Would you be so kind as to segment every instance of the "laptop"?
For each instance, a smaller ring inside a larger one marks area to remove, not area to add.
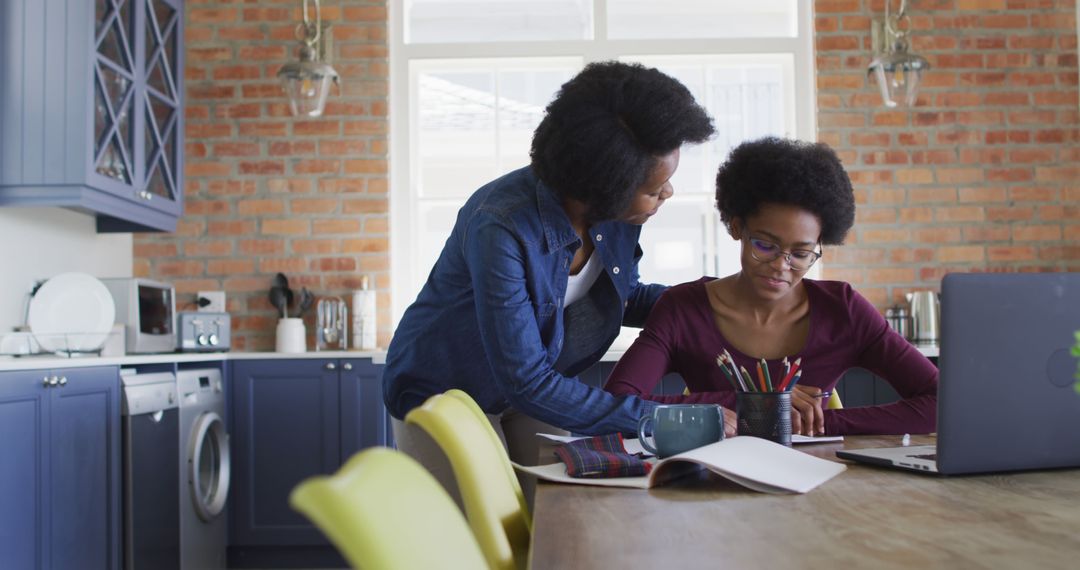
[[[1080,273],[982,274],[955,274],[944,276],[941,294],[941,333],[936,445],[837,451],[840,458],[922,472],[950,475],[1070,467],[1080,467],[1080,395],[1074,389],[1077,359],[1069,352],[1080,326]]]

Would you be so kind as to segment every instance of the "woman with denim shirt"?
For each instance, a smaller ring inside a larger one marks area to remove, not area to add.
[[[533,135],[530,166],[509,173],[478,189],[459,212],[456,223],[420,294],[401,319],[389,347],[383,381],[385,402],[392,416],[397,446],[419,460],[456,495],[456,487],[444,477],[449,471],[424,433],[404,427],[403,416],[431,396],[457,387],[475,398],[506,443],[512,460],[531,465],[537,462],[536,432],[565,430],[588,434],[635,431],[638,420],[656,404],[636,397],[615,396],[577,381],[576,375],[598,361],[618,334],[621,325],[641,326],[664,287],[638,283],[639,229],[674,192],[669,181],[678,165],[681,146],[705,141],[714,131],[711,120],[682,84],[659,71],[634,64],[605,62],[591,64],[562,86]]]

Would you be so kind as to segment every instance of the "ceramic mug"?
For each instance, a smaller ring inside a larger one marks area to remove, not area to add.
[[[669,457],[689,450],[722,440],[724,436],[724,426],[722,408],[714,404],[671,404],[657,406],[652,413],[641,418],[639,422],[638,431],[639,440],[645,450],[661,458]],[[654,444],[650,444],[646,436],[650,424]]]

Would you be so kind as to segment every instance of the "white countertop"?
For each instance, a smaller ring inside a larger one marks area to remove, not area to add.
[[[371,358],[374,364],[384,364],[386,353],[380,349],[373,351],[317,351],[301,353],[258,352],[165,353],[161,354],[113,356],[84,356],[69,358],[48,355],[12,357],[0,357],[0,371],[30,370],[102,366],[130,366],[148,364],[201,362],[236,360],[279,359],[316,359],[339,358],[358,359]]]
[[[109,356],[105,357],[87,356],[68,358],[47,355],[14,357],[10,356],[0,356],[0,371],[28,370],[62,368],[101,366],[130,366],[146,364],[201,362],[236,360],[281,359],[371,358],[374,364],[385,364],[387,354],[383,349],[373,351],[316,351],[301,353],[259,352],[172,353],[141,355]],[[939,345],[914,345],[927,358],[935,358],[939,356]],[[625,349],[609,350],[601,359],[601,362],[616,362],[624,353]]]

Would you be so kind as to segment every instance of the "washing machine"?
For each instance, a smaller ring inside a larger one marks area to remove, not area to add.
[[[180,439],[180,570],[226,569],[227,523],[225,510],[230,481],[230,456],[229,437],[224,419],[225,411],[225,394],[220,370],[215,368],[183,370],[177,371],[177,390],[179,397]]]

